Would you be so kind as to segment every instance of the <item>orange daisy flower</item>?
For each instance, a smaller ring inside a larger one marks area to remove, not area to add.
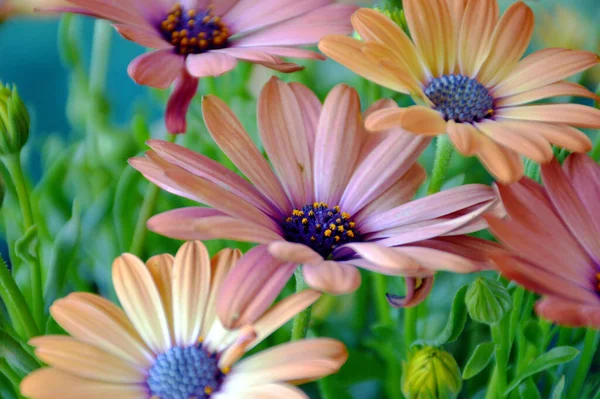
[[[577,128],[600,128],[600,110],[578,104],[557,104],[529,105],[533,101],[560,96],[576,96],[596,98],[595,94],[580,85],[563,80],[568,77],[598,64],[598,56],[591,52],[552,48],[541,50],[521,59],[529,44],[533,32],[534,16],[530,8],[522,2],[514,3],[500,18],[497,0],[404,0],[404,7],[412,41],[393,21],[373,9],[359,9],[352,17],[352,24],[364,41],[336,35],[326,36],[319,44],[321,51],[363,77],[383,86],[412,96],[418,105],[402,109],[386,109],[373,113],[366,121],[367,129],[379,131],[397,125],[412,133],[432,136],[447,133],[458,151],[464,155],[476,155],[495,177],[505,183],[518,180],[524,173],[520,154],[540,163],[547,163],[553,158],[552,143],[578,153],[591,150],[590,139]]]
[[[258,247],[241,258],[238,250],[225,249],[210,259],[205,246],[197,241],[185,243],[174,257],[166,254],[153,257],[145,264],[132,254],[125,254],[116,259],[113,266],[113,282],[123,310],[104,298],[88,293],[75,293],[55,302],[50,309],[52,316],[71,336],[44,336],[35,338],[30,342],[38,358],[50,366],[33,372],[21,382],[21,393],[31,399],[70,399],[93,398],[130,399],[188,399],[275,398],[308,399],[307,395],[291,384],[313,380],[336,372],[347,359],[347,351],[343,344],[331,339],[308,339],[276,346],[239,361],[245,353],[319,298],[320,294],[313,290],[305,290],[281,301],[266,311],[285,283],[280,272],[281,264]],[[226,291],[222,289],[223,282],[231,270],[258,261],[266,270],[261,276],[254,275],[226,306],[217,306]],[[242,329],[230,331],[224,328],[232,319],[248,321]]]

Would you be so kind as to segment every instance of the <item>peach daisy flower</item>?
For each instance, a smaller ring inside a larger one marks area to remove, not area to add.
[[[219,76],[233,69],[240,60],[255,63],[282,72],[294,72],[303,68],[299,65],[283,61],[281,57],[324,59],[321,54],[297,47],[315,44],[326,34],[348,34],[352,32],[350,16],[357,6],[349,4],[334,4],[333,0],[229,0],[131,0],[118,2],[114,0],[68,0],[74,6],[58,8],[54,11],[73,12],[110,20],[121,35],[127,39],[156,50],[138,57],[129,66],[128,71],[133,80],[140,84],[163,89],[169,88],[174,82],[175,87],[167,105],[165,120],[169,133],[181,133],[186,131],[186,116],[189,105],[197,90],[199,78],[211,76]]]
[[[33,372],[21,382],[22,394],[31,399],[70,399],[93,398],[134,399],[247,399],[259,397],[309,399],[302,391],[287,382],[310,381],[336,372],[348,357],[343,343],[329,339],[302,340],[274,347],[239,361],[243,354],[316,300],[321,295],[313,290],[306,290],[283,300],[262,315],[255,312],[257,308],[264,310],[279,292],[281,273],[273,272],[273,264],[279,264],[265,252],[255,251],[241,258],[237,250],[225,249],[211,259],[202,242],[190,242],[183,245],[175,256],[161,255],[152,258],[145,264],[132,254],[125,254],[116,259],[113,266],[113,282],[123,310],[102,297],[87,293],[75,293],[57,301],[51,307],[51,315],[71,336],[43,336],[30,340],[38,358],[50,366]],[[273,273],[251,281],[246,281],[245,293],[261,289],[262,296],[241,296],[251,301],[236,301],[225,313],[232,311],[257,315],[246,320],[253,323],[233,332],[226,330],[217,317],[216,303],[223,281],[231,270],[256,261]]]
[[[578,153],[591,150],[590,139],[577,128],[600,128],[600,110],[578,104],[528,104],[539,100],[560,96],[598,97],[583,86],[563,80],[598,63],[598,55],[591,52],[552,48],[541,50],[520,60],[527,48],[533,32],[534,16],[530,8],[522,2],[515,2],[500,18],[497,0],[405,0],[403,4],[412,40],[392,20],[373,10],[361,9],[352,16],[352,23],[364,41],[335,35],[325,37],[318,45],[322,52],[365,78],[396,91],[409,94],[415,99],[417,105],[402,109],[386,109],[372,114],[366,121],[368,130],[382,130],[396,125],[415,134],[433,136],[447,133],[457,150],[465,156],[475,155],[496,178],[506,183],[518,180],[523,174],[523,163],[519,155],[524,155],[539,163],[547,163],[553,158],[552,143]]]
[[[370,134],[364,130],[359,97],[355,90],[345,85],[334,87],[323,105],[307,87],[296,83],[287,84],[274,77],[263,88],[258,100],[258,121],[260,136],[271,164],[267,162],[233,113],[224,102],[213,96],[205,97],[203,104],[204,119],[209,131],[219,146],[245,176],[247,180],[210,159],[178,145],[156,140],[148,142],[151,149],[144,158],[134,158],[129,162],[150,180],[169,192],[206,204],[212,208],[196,207],[173,210],[154,217],[147,223],[150,229],[160,234],[179,239],[209,239],[224,238],[268,245],[269,252],[282,261],[303,265],[304,278],[311,287],[334,294],[348,293],[360,286],[360,275],[354,265],[389,275],[408,275],[409,295],[402,304],[415,304],[430,291],[434,272],[441,269],[465,273],[479,270],[486,265],[482,250],[494,244],[463,235],[486,227],[485,223],[479,216],[494,204],[497,197],[491,188],[483,185],[466,185],[410,202],[426,176],[417,160],[431,138],[404,133],[398,129]],[[366,112],[397,107],[392,101],[381,101]],[[238,285],[243,285],[248,274],[234,273]],[[425,284],[419,286],[417,278],[426,278]]]
[[[563,167],[555,160],[541,167],[544,187],[528,178],[507,186],[499,184],[498,188],[510,219],[504,220],[491,216],[486,216],[491,230],[499,240],[506,244],[513,253],[489,254],[500,270],[506,277],[543,296],[536,306],[536,310],[539,315],[560,324],[573,327],[589,327],[600,329],[600,221],[598,217],[600,213],[600,166],[586,154],[572,154],[565,160]]]

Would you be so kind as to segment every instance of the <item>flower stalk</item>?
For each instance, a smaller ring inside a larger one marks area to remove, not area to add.
[[[584,340],[584,346],[580,356],[581,356],[575,375],[567,394],[567,399],[576,399],[580,397],[582,389],[589,371],[600,340],[600,331],[591,328],[586,330],[586,334]]]
[[[0,297],[6,307],[13,321],[20,323],[25,334],[25,338],[28,339],[38,335],[39,331],[28,307],[25,299],[18,287],[4,260],[0,256]]]
[[[308,307],[296,315],[293,320],[293,324],[291,337],[291,341],[295,341],[303,339],[307,336],[308,328],[311,316],[312,307]],[[295,270],[296,288],[296,293],[299,293],[307,288],[307,285],[303,277],[301,268],[300,267]]]

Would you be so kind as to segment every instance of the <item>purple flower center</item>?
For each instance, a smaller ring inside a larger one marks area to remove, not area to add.
[[[191,398],[202,399],[209,399],[212,393],[218,391],[226,375],[219,369],[217,356],[209,353],[199,344],[184,348],[174,347],[159,355],[148,372],[147,383],[150,392],[150,396],[162,399],[187,399]]]
[[[162,22],[160,23],[159,28],[165,39],[175,46],[176,52],[183,55],[192,54],[199,54],[211,50],[225,48],[228,44],[228,39],[231,35],[227,27],[220,17],[214,15],[212,6],[208,6],[206,10],[192,9],[186,10],[178,2],[170,11]]]
[[[487,88],[476,80],[459,74],[449,74],[431,80],[425,89],[425,94],[433,103],[436,110],[442,113],[446,120],[453,120],[460,123],[466,122],[467,123],[478,122],[484,119],[493,116],[494,110],[494,100]]]
[[[350,242],[356,242],[361,240],[360,234],[356,228],[350,214],[340,211],[339,205],[329,209],[328,204],[316,202],[314,204],[304,206],[301,210],[295,209],[290,216],[285,219],[283,223],[284,238],[288,241],[307,245],[326,259],[329,257],[335,248]]]

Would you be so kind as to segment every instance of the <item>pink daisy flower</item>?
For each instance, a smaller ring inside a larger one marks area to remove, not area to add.
[[[213,96],[205,97],[203,104],[204,119],[213,138],[248,180],[204,156],[180,146],[157,140],[149,141],[151,149],[145,158],[134,158],[129,162],[150,180],[169,192],[192,199],[209,206],[178,209],[155,216],[147,223],[150,229],[160,234],[179,239],[203,238],[208,239],[224,238],[268,245],[269,252],[282,261],[303,265],[303,275],[311,287],[334,294],[349,293],[360,285],[360,275],[355,266],[390,275],[408,276],[409,297],[395,302],[399,305],[414,305],[424,298],[431,288],[434,272],[441,269],[464,273],[480,270],[487,263],[482,250],[496,247],[487,241],[463,235],[485,228],[485,222],[479,216],[493,205],[497,198],[492,188],[482,185],[466,185],[410,202],[426,176],[417,159],[430,142],[430,138],[408,134],[398,129],[377,133],[367,133],[363,126],[359,97],[355,90],[345,85],[334,87],[323,105],[307,87],[296,83],[287,84],[273,77],[265,86],[258,101],[258,122],[261,139],[272,167],[265,159],[233,113],[224,102]],[[390,101],[379,101],[367,113],[396,105]],[[249,273],[234,272],[231,278],[243,285]],[[427,279],[421,286],[418,282],[421,278]]]
[[[517,282],[526,288],[544,296],[536,305],[536,311],[540,316],[566,326],[600,328],[600,221],[598,217],[600,213],[600,166],[588,156],[583,154],[572,154],[566,160],[562,168],[556,160],[542,167],[543,187],[529,178],[524,178],[519,182],[507,186],[499,185],[498,189],[510,218],[505,220],[492,216],[486,217],[493,233],[511,249],[512,253],[490,253],[491,257],[505,276]]]
[[[172,133],[186,132],[186,116],[189,105],[197,90],[199,78],[211,76],[219,76],[233,69],[240,60],[259,64],[281,72],[293,72],[303,68],[299,65],[283,61],[281,57],[325,59],[318,53],[297,47],[317,43],[325,34],[350,34],[353,30],[350,23],[350,16],[357,7],[350,4],[333,4],[333,0],[229,0],[130,0],[126,1],[108,0],[68,0],[75,7],[60,7],[53,10],[83,14],[112,21],[120,34],[127,39],[156,50],[138,57],[129,65],[128,71],[133,80],[140,84],[163,89],[169,88],[174,82],[175,88],[168,102],[165,119],[168,131]]]

